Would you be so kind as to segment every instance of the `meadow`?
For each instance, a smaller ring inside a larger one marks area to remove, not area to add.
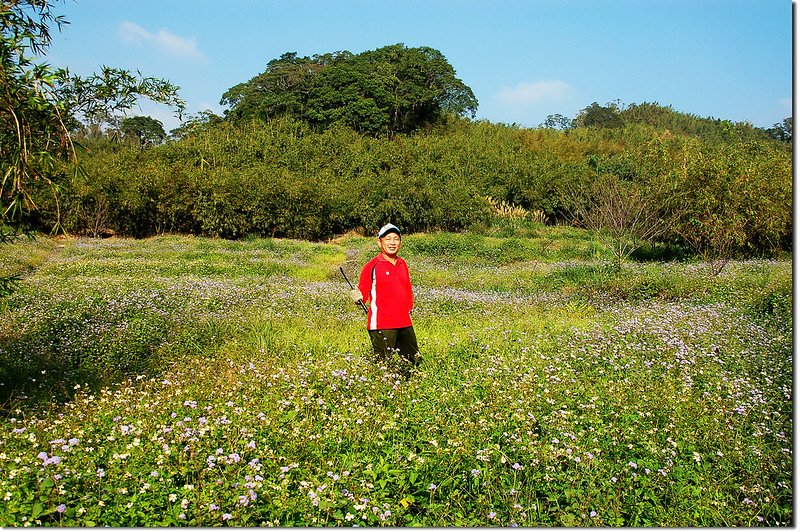
[[[2,247],[1,269],[26,272],[14,293],[0,300],[0,526],[593,526],[788,526],[793,524],[792,259],[733,261],[715,277],[705,263],[633,260],[616,272],[610,254],[586,232],[539,226],[516,232],[407,234],[401,253],[409,262],[416,298],[414,321],[424,363],[408,381],[371,354],[362,311],[350,302],[338,267],[351,274],[378,250],[373,239],[350,233],[326,243],[256,238],[234,241],[186,236],[161,236],[144,239],[43,238]]]

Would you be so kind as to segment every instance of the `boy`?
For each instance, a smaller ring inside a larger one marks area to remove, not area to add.
[[[383,226],[378,233],[378,245],[381,251],[363,267],[359,279],[358,286],[350,292],[351,299],[357,304],[362,301],[367,305],[368,311],[367,318],[369,334],[375,354],[388,358],[394,353],[399,353],[403,365],[402,372],[407,378],[412,367],[417,367],[421,361],[418,351],[418,346],[410,315],[413,307],[413,293],[407,264],[398,254],[402,242],[400,230],[391,223]]]

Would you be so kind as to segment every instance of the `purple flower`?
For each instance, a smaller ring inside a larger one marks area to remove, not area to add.
[[[515,470],[520,470],[524,468],[525,467],[515,462],[511,467]]]
[[[228,513],[224,513],[222,516],[222,519],[226,521],[231,519],[233,517],[232,514]]]
[[[57,512],[63,514],[66,510],[67,509],[66,505],[62,503],[56,508]]]

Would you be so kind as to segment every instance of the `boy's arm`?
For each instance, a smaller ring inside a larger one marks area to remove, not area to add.
[[[370,261],[363,267],[359,277],[359,280],[357,288],[359,289],[362,295],[362,300],[366,303],[370,301],[371,285],[371,269],[370,265],[372,261]]]

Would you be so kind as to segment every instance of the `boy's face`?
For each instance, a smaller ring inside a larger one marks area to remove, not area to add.
[[[401,246],[401,240],[400,236],[394,233],[390,233],[384,237],[378,239],[378,243],[381,250],[385,255],[392,257],[396,256]]]

